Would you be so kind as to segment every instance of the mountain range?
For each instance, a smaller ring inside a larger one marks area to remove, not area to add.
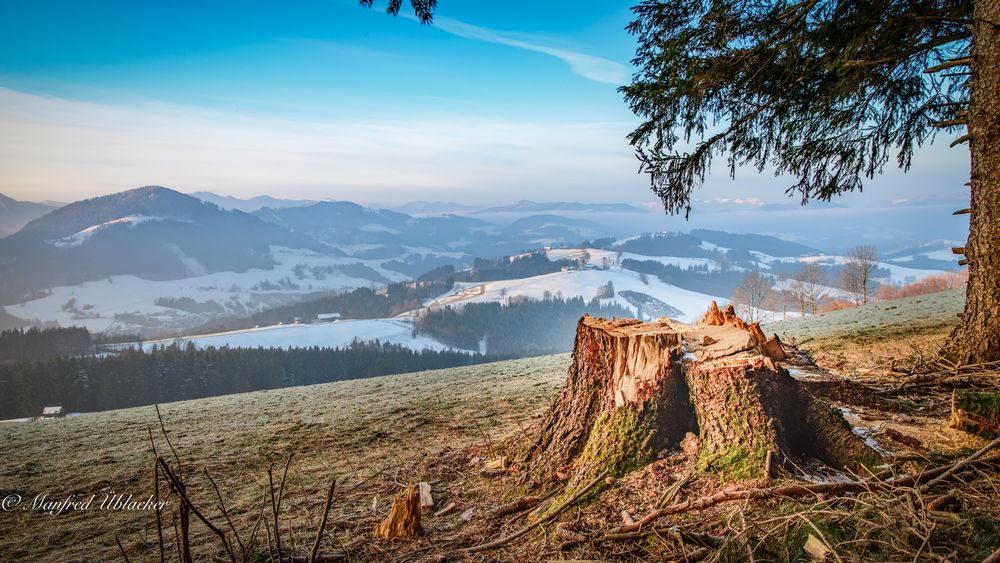
[[[13,219],[15,212],[26,222],[19,230],[0,240],[0,266],[5,273],[5,282],[0,289],[0,304],[18,303],[48,288],[73,285],[126,274],[149,280],[181,279],[220,272],[245,272],[251,269],[274,269],[274,248],[278,247],[330,258],[350,258],[351,272],[362,277],[357,281],[414,278],[441,265],[469,266],[476,257],[495,257],[554,244],[567,244],[610,234],[611,229],[589,220],[550,215],[522,214],[499,223],[464,215],[450,214],[415,216],[387,209],[367,207],[344,201],[283,200],[267,196],[244,200],[200,192],[197,197],[159,186],[149,186],[75,202],[57,208],[6,199],[0,201]],[[17,223],[7,222],[11,231]]]
[[[299,300],[312,295],[416,279],[427,273],[463,270],[506,256],[526,256],[545,247],[548,259],[578,261],[587,255],[593,268],[613,264],[622,271],[590,278],[634,284],[639,274],[654,276],[666,284],[655,297],[672,307],[672,287],[706,297],[726,298],[748,269],[775,272],[799,268],[804,261],[820,262],[833,277],[842,258],[807,245],[771,236],[698,229],[627,236],[649,233],[640,210],[627,205],[519,202],[511,206],[433,214],[411,214],[344,201],[281,200],[267,196],[246,200],[223,198],[220,205],[163,187],[150,186],[66,204],[60,208],[24,206],[5,197],[4,208],[48,212],[27,222],[19,231],[0,240],[0,305],[6,306],[0,324],[9,316],[88,326],[92,330],[131,331],[160,334]],[[947,239],[925,244],[900,245],[882,253],[882,275],[897,283],[956,267],[948,246],[957,244]],[[589,298],[597,290],[571,271],[560,278],[525,279],[530,296],[561,293]],[[569,210],[559,214],[541,212],[559,206]],[[416,205],[421,211],[442,204]],[[554,271],[536,264],[541,272]]]
[[[16,200],[0,193],[0,237],[4,237],[16,232],[29,222],[48,213],[57,208],[54,205]]]
[[[226,210],[170,189],[150,186],[71,203],[30,221],[16,233],[0,240],[0,267],[5,273],[5,282],[0,290],[0,303],[16,302],[33,292],[50,287],[75,284],[116,275],[128,274],[150,279],[175,279],[221,271],[245,271],[251,268],[267,268],[273,264],[269,248],[274,245],[333,253],[337,252],[305,236],[282,228],[240,211]]]

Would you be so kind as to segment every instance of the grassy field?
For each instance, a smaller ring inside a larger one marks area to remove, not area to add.
[[[289,476],[289,502],[293,512],[313,508],[331,477],[344,477],[387,462],[404,465],[416,455],[458,449],[509,434],[541,413],[553,391],[562,385],[569,356],[561,355],[451,369],[259,392],[161,405],[161,411],[172,442],[182,457],[182,469],[189,475],[207,469],[225,492],[226,502],[239,520],[253,522],[268,467],[273,463],[282,465],[288,452],[294,454]],[[101,561],[120,559],[115,533],[133,556],[147,560],[153,557],[156,531],[153,513],[98,510],[80,510],[53,516],[23,509],[36,495],[48,493],[51,499],[73,494],[87,496],[112,491],[145,498],[151,493],[152,457],[147,428],[160,429],[153,407],[142,407],[50,421],[0,425],[0,498],[18,494],[26,500],[17,509],[0,512],[0,560]],[[207,491],[193,489],[198,499],[211,499]],[[382,513],[390,499],[373,502]],[[159,435],[158,448],[167,449]]]
[[[847,309],[816,315],[769,323],[762,326],[766,332],[778,334],[782,339],[790,343],[801,343],[811,340],[833,340],[846,341],[882,340],[888,335],[899,336],[909,333],[936,332],[955,325],[964,305],[964,289],[871,304],[861,307]]]
[[[953,326],[958,323],[958,315],[964,307],[964,290],[957,290],[872,304],[861,307],[766,324],[762,328],[768,333],[775,333],[785,342],[795,344],[808,352],[821,367],[846,376],[868,375],[872,373],[882,373],[893,368],[908,369],[935,357]]]

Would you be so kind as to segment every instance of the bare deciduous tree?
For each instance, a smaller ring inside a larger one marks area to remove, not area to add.
[[[781,302],[782,312],[782,320],[787,319],[787,316],[789,301],[793,296],[792,287],[792,278],[788,272],[788,271],[783,268],[778,272],[778,281],[777,288],[779,292],[779,297]]]
[[[855,305],[862,305],[867,304],[868,298],[875,290],[873,278],[874,271],[877,267],[877,251],[872,245],[858,245],[847,252],[847,260],[840,274],[842,288],[850,294]]]
[[[742,316],[751,322],[760,322],[766,304],[770,301],[772,286],[770,277],[759,272],[753,271],[747,273],[733,292],[732,299],[734,305]]]
[[[804,266],[800,272],[796,275],[796,279],[800,284],[802,310],[804,314],[807,305],[811,314],[815,315],[828,295],[829,291],[824,270],[819,264],[811,263]]]

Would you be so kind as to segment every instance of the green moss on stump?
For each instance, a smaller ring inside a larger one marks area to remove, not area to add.
[[[568,500],[606,469],[610,476],[621,477],[648,464],[653,458],[654,439],[657,433],[655,407],[649,405],[641,409],[633,405],[628,405],[602,413],[594,423],[586,445],[576,462],[576,472],[562,493],[551,503],[550,508],[558,507]],[[583,506],[594,499],[605,486],[601,484],[596,486],[576,503]]]
[[[652,441],[657,431],[655,407],[649,406],[641,410],[633,405],[627,405],[601,414],[593,426],[586,445],[577,462],[577,467],[583,472],[591,473],[595,476],[601,471],[607,469],[612,476],[619,477],[643,466],[652,460]]]
[[[755,446],[749,447],[742,445],[734,445],[720,451],[710,452],[704,450],[699,453],[698,467],[699,471],[716,473],[722,480],[745,480],[762,476],[768,449],[764,444],[756,444]]]

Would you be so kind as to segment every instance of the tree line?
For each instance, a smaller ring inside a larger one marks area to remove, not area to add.
[[[445,280],[451,278],[458,282],[481,282],[525,278],[557,272],[563,268],[578,265],[578,260],[550,260],[547,254],[543,249],[518,255],[510,255],[492,259],[475,257],[471,268],[458,271],[450,264],[433,269],[420,276],[419,280]]]
[[[54,357],[39,361],[11,361],[0,363],[0,419],[37,416],[44,406],[63,406],[67,412],[91,412],[260,390],[323,383],[391,374],[469,365],[502,359],[498,357],[454,351],[413,350],[396,344],[356,341],[343,348],[244,349],[227,347],[198,349],[193,345],[158,347],[150,351],[127,349],[115,355]]]
[[[947,272],[901,286],[880,283],[880,278],[889,277],[889,272],[879,267],[877,250],[872,245],[859,245],[849,250],[842,264],[835,268],[825,267],[816,263],[806,263],[794,272],[783,271],[773,274],[753,270],[745,273],[737,287],[732,291],[732,301],[740,314],[752,322],[773,320],[774,312],[780,311],[783,319],[790,310],[805,315],[864,305],[876,300],[881,301],[963,287],[968,274],[964,272]]]
[[[634,315],[631,310],[615,303],[603,303],[596,298],[588,302],[580,297],[564,299],[550,295],[543,299],[511,298],[505,302],[469,303],[459,308],[447,307],[430,311],[417,320],[414,330],[415,334],[425,334],[449,345],[468,350],[482,350],[491,355],[536,355],[566,352],[572,349],[577,323],[584,314],[608,318],[630,318]]]
[[[320,314],[337,313],[344,319],[367,319],[391,317],[422,306],[424,300],[439,296],[454,288],[454,279],[449,277],[444,279],[393,283],[378,289],[363,287],[347,292],[326,294],[267,309],[246,317],[217,322],[198,328],[197,332],[217,332],[263,326],[292,323],[296,321],[311,322]]]
[[[137,334],[121,334],[109,335],[101,333],[90,333],[85,327],[61,327],[39,328],[0,330],[0,363],[34,360],[43,360],[57,357],[93,354],[102,351],[110,344],[122,342],[137,342],[141,337]]]

